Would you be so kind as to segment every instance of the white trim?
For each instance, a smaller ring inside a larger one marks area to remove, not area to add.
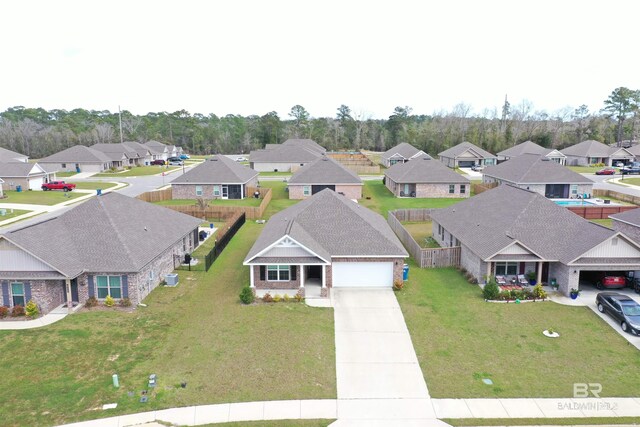
[[[287,263],[286,265],[306,266],[312,266],[319,265],[317,266],[326,265],[330,265],[330,263],[299,263],[295,262],[297,263]],[[260,263],[246,264],[242,264],[249,266],[249,265],[258,266],[281,265],[285,265],[286,264],[274,262],[262,262]]]
[[[326,275],[327,270],[325,265],[323,265],[322,268],[322,283],[321,287],[324,288],[326,288]]]
[[[251,288],[255,288],[254,275],[254,266],[252,265],[248,267],[250,267],[250,286]]]
[[[527,246],[523,244],[523,243],[516,239],[516,240],[500,249],[499,251],[484,259],[483,261],[487,262],[497,255],[501,254],[502,251],[515,244],[518,244],[527,250],[532,254],[538,257],[539,261],[548,262],[554,262],[556,261],[548,260],[546,259],[539,254],[532,250]],[[492,260],[492,262],[497,262],[496,260]]]
[[[249,259],[243,262],[244,265],[249,265],[248,263],[257,257],[258,257],[267,252],[279,243],[285,239],[289,239],[302,248],[314,256],[315,256],[328,264],[331,262],[320,256],[305,246],[301,244],[296,240],[287,234],[284,235]]]
[[[265,270],[265,281],[270,282],[288,282],[292,281],[291,276],[291,264],[275,264],[273,265],[269,265]],[[272,269],[271,271],[276,271],[278,279],[269,279],[269,267],[273,267],[271,266],[278,267],[274,270]],[[280,267],[285,267],[288,274],[288,279],[280,279],[281,271],[286,271]]]
[[[574,259],[568,262],[566,265],[573,265],[578,259],[583,257],[586,253],[605,242],[613,239],[614,238],[619,237],[625,240],[626,242],[640,251],[640,245],[636,243],[631,239],[622,233],[617,231],[615,234],[610,236],[606,239],[598,243],[590,248]],[[616,264],[606,263],[604,264],[577,264],[580,265],[619,265],[623,266],[627,264]],[[618,258],[624,258],[623,256]],[[633,263],[629,265],[634,265]]]
[[[0,239],[4,239],[27,253],[45,264],[50,267],[55,271],[56,271],[66,277],[70,276],[66,274],[46,261],[35,255],[26,249],[17,244],[13,241],[10,239],[5,236],[7,235],[0,235]],[[76,277],[78,276],[73,276]],[[31,279],[34,280],[36,279]]]

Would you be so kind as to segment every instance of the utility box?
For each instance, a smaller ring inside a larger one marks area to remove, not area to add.
[[[165,277],[165,281],[167,286],[177,286],[179,281],[178,274],[176,274],[170,273],[172,274],[167,274]]]

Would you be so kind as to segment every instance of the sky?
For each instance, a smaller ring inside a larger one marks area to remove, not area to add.
[[[115,1],[20,0],[3,3],[0,30],[3,58],[0,67],[0,111],[16,106],[71,110],[75,108],[117,111],[118,106],[135,114],[180,110],[207,115],[262,115],[274,110],[285,120],[293,105],[300,104],[314,117],[333,117],[341,104],[347,105],[360,118],[387,118],[397,106],[410,106],[414,115],[450,111],[460,102],[471,107],[471,115],[502,108],[506,94],[513,107],[527,100],[535,110],[553,114],[586,104],[592,112],[600,110],[609,94],[620,85],[640,90],[640,62],[635,51],[638,38],[636,21],[640,7],[638,0],[578,1],[567,0],[361,1],[354,0],[244,1]]]

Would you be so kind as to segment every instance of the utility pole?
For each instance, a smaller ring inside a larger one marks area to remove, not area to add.
[[[123,142],[123,136],[122,123],[121,112],[120,105],[118,106],[119,114],[119,120],[120,138],[122,144]]]

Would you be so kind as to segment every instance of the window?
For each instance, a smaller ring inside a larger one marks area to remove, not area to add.
[[[449,192],[450,194],[454,194],[455,192],[455,186],[454,184],[450,184],[449,187]]]
[[[202,186],[196,186],[195,189],[196,196],[202,196],[203,194],[203,190]]]
[[[578,193],[578,185],[574,184],[572,185],[571,186],[571,194],[573,195],[577,195]]]
[[[267,267],[267,281],[290,281],[290,271],[289,266],[285,265],[271,265]]]
[[[517,275],[518,264],[514,262],[508,263],[510,262],[497,262],[496,265],[495,270],[495,274],[498,275]]]
[[[25,298],[24,283],[11,283],[12,304],[15,306],[19,305],[25,307]]]
[[[310,196],[311,194],[311,187],[309,186],[303,186],[303,195],[306,196]]]
[[[183,252],[186,252],[187,250],[187,237],[185,237],[187,236],[183,237],[183,242],[182,240],[183,246]]]
[[[121,276],[96,276],[97,286],[98,296],[97,294],[98,299],[103,299],[109,296],[117,299],[122,298],[122,291]]]
[[[220,186],[218,185],[214,185],[213,190],[213,196],[215,197],[219,197],[221,193],[220,192]]]
[[[439,236],[442,232],[442,227],[439,223],[438,225],[438,234]]]
[[[62,163],[61,166],[61,168],[66,169],[66,163]]]
[[[453,247],[453,237],[450,233],[449,246],[452,247]]]
[[[462,184],[461,186],[460,184],[460,194],[465,194],[466,192],[466,185]]]

